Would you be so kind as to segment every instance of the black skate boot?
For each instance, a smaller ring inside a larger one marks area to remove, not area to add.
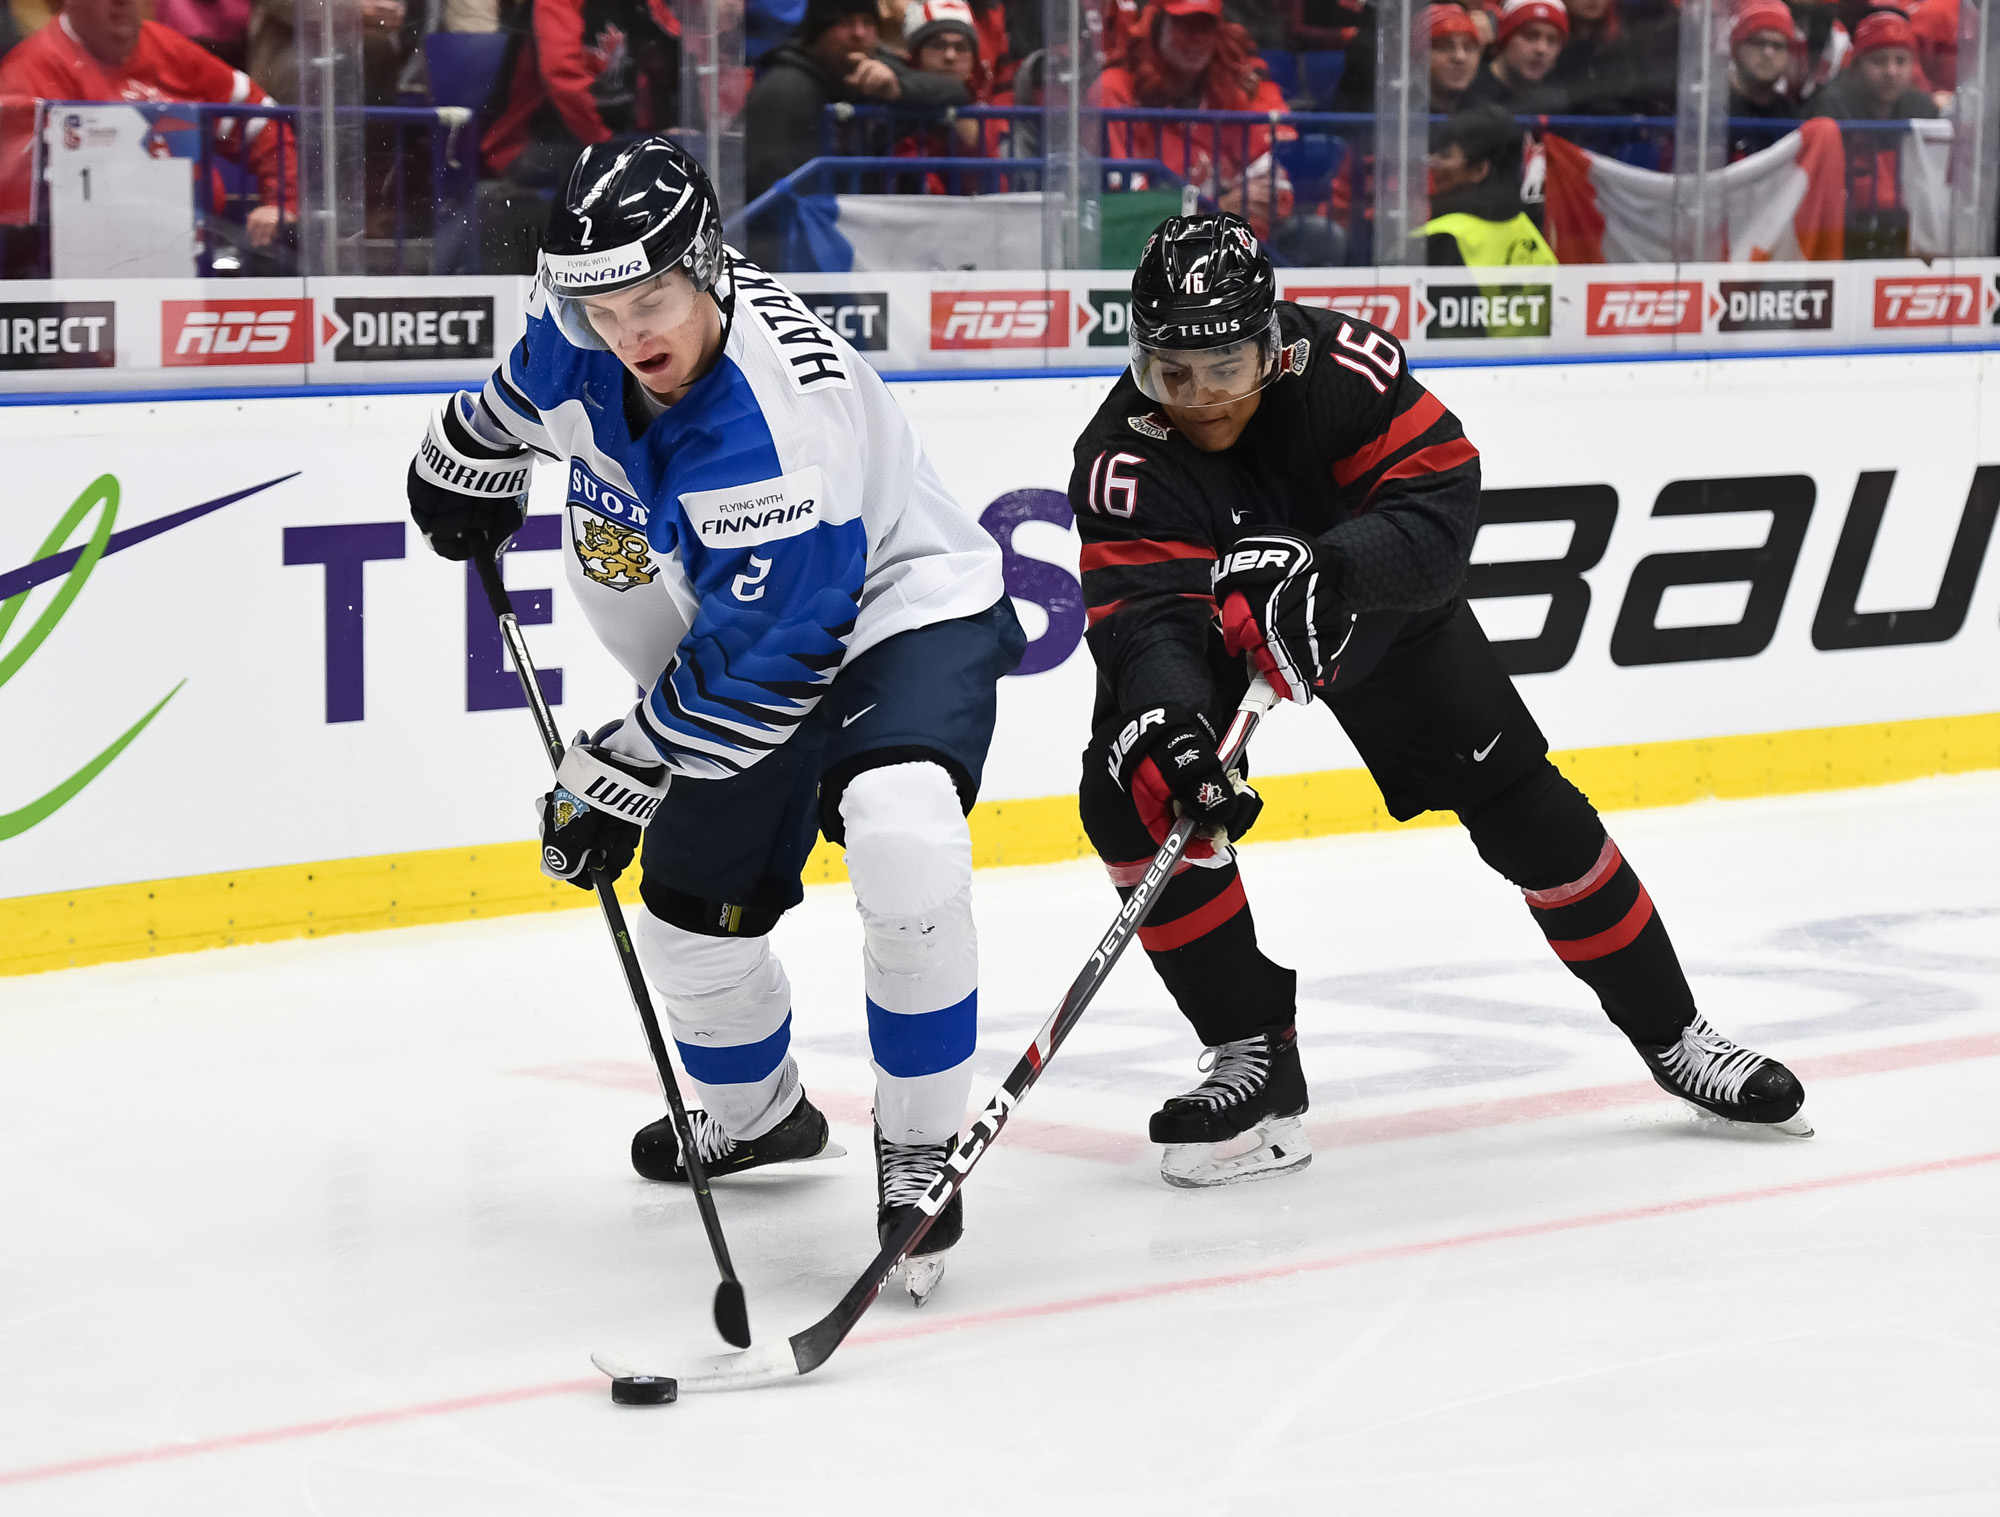
[[[764,1135],[742,1142],[733,1141],[714,1118],[701,1108],[688,1111],[691,1134],[708,1178],[715,1179],[766,1165],[843,1156],[845,1149],[830,1141],[827,1120],[802,1092],[792,1113]],[[632,1141],[631,1158],[636,1173],[649,1180],[686,1183],[688,1178],[671,1118],[661,1118],[638,1131]]]
[[[1223,1185],[1304,1168],[1312,1159],[1301,1121],[1309,1103],[1292,1026],[1207,1048],[1197,1066],[1209,1077],[1196,1089],[1169,1099],[1148,1124],[1151,1141],[1165,1145],[1161,1168],[1162,1178],[1171,1185],[1190,1188]]]
[[[1767,1127],[1797,1136],[1811,1136],[1813,1129],[1803,1113],[1804,1091],[1798,1079],[1780,1063],[1740,1046],[1714,1030],[1699,1013],[1675,1042],[1663,1045],[1634,1043],[1660,1087],[1699,1109],[1731,1121]]]
[[[933,1182],[953,1144],[899,1144],[886,1140],[877,1126],[874,1136],[878,1182],[878,1241],[886,1243],[892,1230],[904,1221]],[[915,1306],[923,1306],[943,1275],[945,1260],[943,1255],[959,1241],[963,1232],[963,1193],[954,1194],[902,1266],[903,1282]]]

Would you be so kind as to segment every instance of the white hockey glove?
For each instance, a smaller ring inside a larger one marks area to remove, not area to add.
[[[644,826],[659,808],[671,781],[664,763],[648,763],[612,751],[581,732],[566,752],[556,775],[556,787],[537,803],[541,827],[542,873],[584,889],[594,888],[593,872],[601,868],[612,881],[631,863]],[[616,729],[616,724],[597,734],[600,740]]]

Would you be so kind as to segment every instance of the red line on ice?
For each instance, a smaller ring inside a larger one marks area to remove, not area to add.
[[[1466,1247],[1618,1224],[1896,1179],[1960,1170],[2000,1162],[2000,1150],[1960,1157],[1565,1218],[1370,1249],[1314,1260],[1305,1260],[1189,1280],[1166,1281],[1063,1300],[915,1323],[878,1332],[853,1335],[848,1341],[856,1345],[892,1342],[993,1324],[1060,1315],[1140,1301],[1422,1256]]]
[[[1907,1165],[1493,1229],[1191,1279],[1167,1281],[1066,1299],[927,1321],[851,1337],[851,1344],[887,1343],[1002,1323],[1055,1316],[1134,1302],[1415,1257],[1485,1244],[1620,1224],[1896,1179],[1950,1172],[2000,1162],[2000,1150]],[[605,1381],[595,1376],[336,1417],[310,1422],[0,1472],[0,1486],[16,1485],[219,1452],[567,1394],[602,1393]]]

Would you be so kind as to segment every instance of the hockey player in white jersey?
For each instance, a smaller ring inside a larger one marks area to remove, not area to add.
[[[766,934],[802,896],[799,874],[818,832],[843,845],[864,931],[865,1010],[874,1064],[879,1231],[921,1195],[962,1124],[976,1038],[977,962],[967,821],[993,728],[997,682],[1017,664],[1025,641],[1003,587],[999,547],[949,496],[881,379],[779,282],[723,245],[716,197],[701,167],[666,138],[586,150],[553,210],[523,336],[480,393],[459,392],[434,421],[408,477],[413,516],[435,550],[453,560],[502,543],[524,521],[528,465],[537,453],[566,469],[567,577],[599,638],[647,692],[627,716],[572,744],[542,805],[543,871],[585,888],[594,862],[616,874],[641,847],[643,910],[633,918],[634,943],[701,1104],[690,1125],[709,1176],[818,1155],[828,1145],[827,1121],[806,1096],[789,1049],[791,989]],[[905,1282],[921,1301],[964,1225],[956,1196],[910,1262]],[[650,1180],[686,1180],[674,1129],[664,1118],[634,1136],[632,1164]]]

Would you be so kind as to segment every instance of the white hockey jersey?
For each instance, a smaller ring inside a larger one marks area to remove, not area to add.
[[[902,412],[876,373],[774,278],[732,253],[736,316],[719,361],[679,402],[633,436],[624,401],[626,370],[612,353],[573,345],[558,326],[540,283],[528,304],[526,332],[478,396],[460,394],[461,413],[483,433],[524,443],[567,467],[567,577],[601,641],[648,693],[632,717],[676,775],[713,779],[739,773],[786,740],[817,704],[844,663],[897,633],[982,612],[1003,595],[1000,548],[946,491]]]

